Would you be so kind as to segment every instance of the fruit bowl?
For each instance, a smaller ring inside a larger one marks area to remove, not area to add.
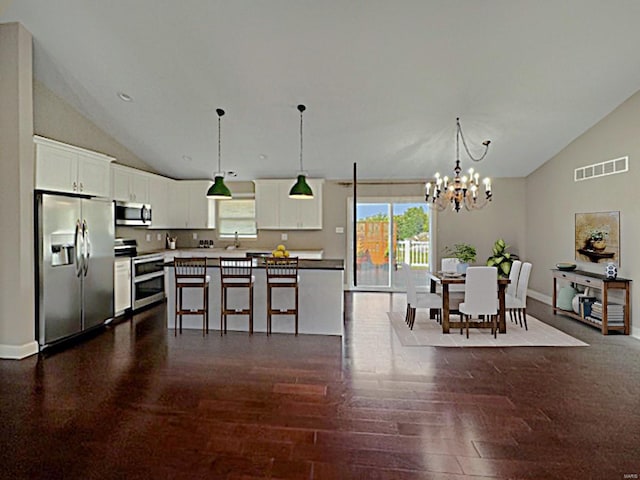
[[[556,268],[559,270],[566,271],[571,271],[576,269],[577,265],[574,263],[565,262],[561,262],[556,264]]]

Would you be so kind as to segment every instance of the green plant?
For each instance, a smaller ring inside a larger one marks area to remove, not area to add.
[[[506,251],[509,246],[505,243],[503,239],[498,239],[493,246],[493,255],[487,259],[487,266],[493,266],[497,267],[499,274],[503,276],[508,276],[510,272],[513,261],[519,258],[517,255]]]
[[[475,262],[477,254],[475,247],[471,245],[464,243],[457,243],[452,246],[446,246],[444,253],[447,255],[457,258],[460,262],[465,263],[471,263]]]

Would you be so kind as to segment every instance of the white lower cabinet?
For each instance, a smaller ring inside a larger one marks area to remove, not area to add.
[[[126,310],[131,308],[131,259],[127,257],[125,258],[116,258],[114,262],[114,311],[116,316],[122,314]]]

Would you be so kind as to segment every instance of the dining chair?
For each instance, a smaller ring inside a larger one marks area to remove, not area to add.
[[[521,267],[518,279],[515,295],[505,295],[505,308],[512,316],[514,312],[516,316],[516,323],[519,321],[520,328],[524,324],[525,330],[528,330],[526,315],[526,306],[528,286],[532,265],[530,262],[524,262]]]
[[[417,294],[415,282],[410,266],[406,263],[401,263],[401,269],[405,280],[407,300],[407,310],[405,320],[410,329],[412,330],[415,322],[416,312],[416,308],[432,309],[436,309],[436,318],[441,317],[442,305],[442,299],[440,295],[433,293]]]
[[[497,323],[498,303],[497,294],[497,268],[493,267],[478,266],[476,267],[468,267],[466,272],[465,291],[464,302],[460,304],[459,308],[462,319],[461,328],[461,335],[465,326],[466,328],[466,335],[469,339],[469,326],[471,317],[478,317],[489,316],[492,322],[492,332],[496,338],[498,326]]]
[[[506,288],[505,295],[505,299],[509,296],[515,297],[516,296],[518,280],[520,273],[522,262],[518,260],[514,260],[512,263],[511,268],[509,275],[509,283]],[[513,309],[507,309],[510,315],[510,319],[513,323],[514,319]]]

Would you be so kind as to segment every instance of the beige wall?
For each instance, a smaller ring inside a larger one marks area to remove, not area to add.
[[[33,129],[35,134],[65,143],[105,154],[116,158],[117,163],[156,173],[151,167],[124,147],[37,80],[33,80],[33,89],[34,122]]]
[[[3,246],[0,250],[0,358],[20,358],[38,352],[35,340],[35,310],[33,214],[34,163],[33,158],[32,51],[32,36],[20,24],[0,24],[0,141],[0,228]]]
[[[640,211],[637,201],[640,197],[636,189],[640,183],[640,173],[635,162],[640,155],[640,92],[634,95],[589,130],[575,140],[549,161],[527,177],[526,212],[526,255],[534,263],[529,288],[548,296],[552,295],[552,278],[549,270],[559,261],[574,261],[574,214],[585,212],[620,211],[621,248],[619,276],[634,279],[636,273],[640,272],[640,256],[635,253],[640,241]],[[578,182],[573,181],[574,168],[629,155],[629,172]],[[580,263],[579,268],[603,274],[603,264]],[[632,288],[632,311],[640,312],[640,297]],[[640,337],[640,325],[632,326],[632,334]]]

